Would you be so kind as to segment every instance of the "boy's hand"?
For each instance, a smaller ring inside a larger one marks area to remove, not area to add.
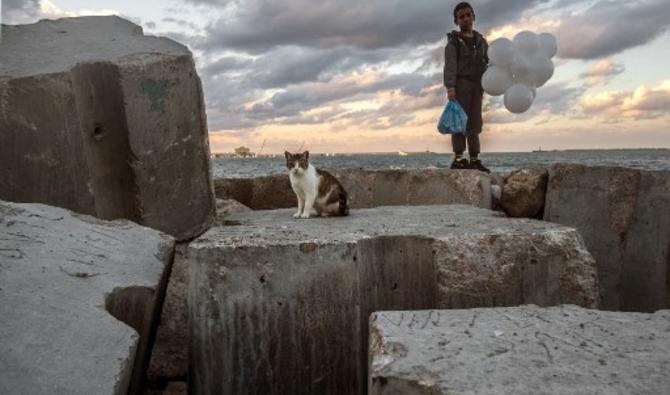
[[[455,88],[449,88],[447,93],[448,99],[449,100],[454,100],[456,97],[456,92]]]

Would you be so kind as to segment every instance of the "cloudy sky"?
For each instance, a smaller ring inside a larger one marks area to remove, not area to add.
[[[30,23],[40,19],[82,15],[117,14],[143,26],[145,34],[169,36],[191,47],[204,86],[212,152],[225,152],[243,144],[257,152],[265,141],[264,152],[294,151],[302,146],[316,152],[451,151],[449,140],[437,133],[435,125],[445,101],[446,90],[442,85],[443,48],[446,42],[445,33],[455,28],[451,14],[456,1],[432,0],[143,0],[1,0],[3,23]],[[525,151],[538,149],[670,147],[670,5],[667,0],[603,0],[585,1],[563,0],[472,1],[476,14],[475,28],[492,40],[500,36],[511,38],[521,30],[555,33],[559,42],[555,76],[539,91],[530,112],[513,116],[503,108],[501,98],[485,97],[482,151]]]

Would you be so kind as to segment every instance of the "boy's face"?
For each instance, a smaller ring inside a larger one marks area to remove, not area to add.
[[[458,24],[461,30],[466,31],[472,30],[474,18],[473,10],[469,8],[465,8],[458,10],[455,20],[456,24]]]

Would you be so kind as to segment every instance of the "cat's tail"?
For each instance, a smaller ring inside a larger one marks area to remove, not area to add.
[[[338,214],[342,216],[346,216],[349,215],[349,211],[348,198],[346,192],[342,191],[341,191],[338,196],[338,200],[339,206]]]

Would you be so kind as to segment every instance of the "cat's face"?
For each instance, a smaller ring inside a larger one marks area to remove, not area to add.
[[[294,154],[285,151],[286,165],[289,171],[295,175],[299,175],[303,173],[308,168],[309,162],[309,150],[302,153]]]

